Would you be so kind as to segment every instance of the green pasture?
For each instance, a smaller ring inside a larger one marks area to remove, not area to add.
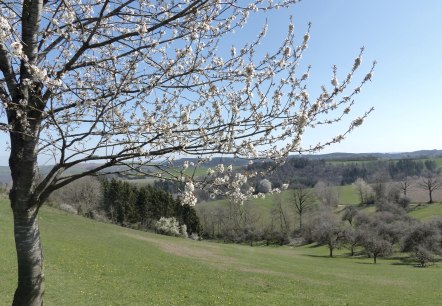
[[[293,189],[285,190],[278,194],[266,194],[264,198],[249,199],[250,203],[256,204],[258,206],[264,208],[269,208],[273,206],[276,198],[280,198],[285,204],[290,206],[293,199]],[[359,205],[359,199],[356,193],[351,185],[346,185],[344,186],[337,186],[338,192],[339,204],[344,205]],[[227,203],[227,200],[219,200],[215,201],[211,201],[210,203],[223,205]]]
[[[289,247],[253,247],[230,244],[220,244],[202,241],[198,242],[179,238],[174,238],[147,233],[96,222],[49,208],[43,208],[40,217],[40,225],[45,258],[46,294],[45,305],[360,305],[442,305],[442,268],[440,264],[425,268],[417,268],[399,258],[381,259],[375,266],[369,258],[359,257],[349,258],[345,250],[337,251],[337,258],[328,258],[326,248],[309,246],[295,248]],[[0,305],[10,305],[16,280],[16,268],[10,207],[5,198],[0,203]]]
[[[356,205],[360,203],[360,200],[352,185],[346,185],[342,186],[338,186],[339,204],[346,205]]]
[[[434,203],[432,204],[423,204],[415,206],[410,213],[410,215],[416,218],[421,219],[430,219],[435,216],[442,216],[442,203]]]

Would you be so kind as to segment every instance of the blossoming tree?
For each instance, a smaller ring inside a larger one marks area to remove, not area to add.
[[[187,182],[182,201],[192,204],[196,201],[192,191],[198,181],[166,163],[177,156],[195,156],[203,159],[215,154],[227,154],[240,158],[262,158],[280,160],[292,152],[318,151],[325,146],[340,141],[367,116],[370,110],[353,120],[348,129],[326,142],[305,148],[300,144],[305,128],[338,122],[351,111],[354,97],[371,77],[374,63],[360,82],[349,88],[353,75],[360,65],[362,52],[354,60],[353,68],[338,81],[337,68],[333,69],[331,78],[316,97],[311,97],[307,90],[308,70],[298,72],[298,65],[310,38],[309,27],[303,37],[295,37],[292,22],[288,24],[286,37],[274,51],[261,57],[256,52],[265,35],[265,26],[256,38],[243,45],[232,46],[229,52],[222,51],[228,42],[226,36],[246,24],[250,13],[291,6],[297,0],[259,1],[180,0],[176,1],[116,0],[53,1],[49,0],[5,0],[0,3],[0,130],[10,137],[10,168],[13,181],[10,198],[13,215],[18,264],[18,285],[14,298],[14,305],[41,305],[44,289],[43,262],[37,218],[39,209],[53,191],[84,176],[95,174],[105,169],[128,169]],[[218,167],[200,183],[217,192],[224,192],[238,201],[248,196],[240,190],[247,177]],[[53,165],[49,173],[39,173],[36,160],[43,158]],[[88,168],[82,172],[67,170],[88,162]]]

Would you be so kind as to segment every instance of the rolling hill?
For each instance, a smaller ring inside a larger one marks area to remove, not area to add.
[[[362,257],[338,256],[347,252],[343,249],[336,258],[327,258],[327,249],[310,245],[302,247],[251,247],[243,245],[214,243],[162,236],[96,222],[49,208],[43,208],[39,217],[45,258],[46,291],[45,296],[45,305],[277,305],[442,305],[442,293],[439,288],[442,281],[442,266],[437,265],[424,269],[417,268],[398,257],[380,260],[377,265],[371,264],[372,260]],[[15,251],[13,246],[12,217],[7,200],[0,198],[0,244],[1,248],[0,265],[0,305],[7,305],[11,303],[16,277]]]

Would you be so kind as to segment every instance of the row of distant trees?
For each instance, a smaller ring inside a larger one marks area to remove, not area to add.
[[[437,261],[442,254],[442,218],[435,218],[429,222],[420,221],[411,217],[399,206],[385,202],[376,205],[376,212],[370,214],[361,212],[353,206],[346,207],[340,216],[328,210],[322,210],[303,228],[303,237],[309,242],[315,242],[328,247],[331,258],[335,249],[346,248],[350,251],[350,255],[365,255],[372,258],[375,264],[378,257],[385,257],[390,255],[395,251],[410,253],[410,258],[422,266]]]
[[[157,229],[157,222],[162,218],[174,218],[181,225],[185,225],[188,234],[199,234],[201,230],[199,220],[194,208],[188,205],[183,205],[178,197],[174,197],[169,193],[163,190],[148,185],[139,187],[126,181],[115,179],[98,179],[94,177],[86,177],[65,187],[53,195],[52,202],[57,204],[61,208],[67,210],[95,219],[105,220],[123,226],[146,230],[153,230]]]
[[[310,160],[306,158],[291,158],[285,163],[283,167],[276,168],[271,174],[265,176],[271,183],[275,187],[279,187],[284,183],[290,183],[292,186],[301,184],[309,187],[313,187],[320,181],[326,181],[333,185],[346,185],[354,183],[359,177],[370,183],[375,183],[381,176],[384,181],[396,181],[401,180],[406,177],[415,177],[433,175],[437,174],[439,169],[435,160],[430,159],[426,160],[420,160],[404,159],[392,161],[388,161],[346,162],[328,162],[324,160]],[[263,162],[261,163],[255,163],[247,167],[247,171],[265,172],[275,165],[271,162]],[[251,183],[257,185],[261,177],[251,181]]]
[[[209,203],[204,204],[197,207],[203,229],[203,234],[206,238],[217,239],[227,242],[247,243],[252,246],[257,243],[284,245],[288,243],[300,244],[305,243],[315,243],[326,246],[329,251],[329,256],[333,258],[335,250],[345,248],[349,250],[349,256],[366,256],[373,258],[374,264],[381,257],[386,257],[395,252],[409,253],[407,260],[412,260],[423,266],[436,261],[442,256],[442,218],[436,218],[429,222],[424,222],[410,217],[402,206],[400,202],[389,202],[386,198],[375,200],[376,211],[372,213],[361,212],[361,206],[349,206],[337,213],[332,210],[337,209],[322,198],[318,204],[318,191],[324,192],[323,188],[314,190],[306,188],[295,188],[288,199],[283,199],[280,194],[275,195],[269,212],[265,212],[254,205],[247,203],[241,206],[230,201],[224,205]],[[330,188],[328,192],[334,190]]]
[[[249,203],[242,206],[231,202],[224,205],[209,203],[197,207],[203,227],[203,232],[206,237],[225,241],[247,243],[253,244],[259,241],[269,244],[285,244],[291,241],[304,242],[313,242],[326,245],[329,249],[329,255],[333,257],[333,250],[345,247],[349,249],[351,255],[362,254],[372,257],[375,263],[378,257],[388,256],[395,250],[408,253],[422,266],[436,260],[442,253],[442,232],[440,228],[441,220],[424,223],[408,216],[406,212],[410,201],[407,195],[413,187],[429,191],[430,204],[432,200],[432,192],[442,188],[442,182],[439,176],[427,172],[427,176],[419,178],[413,177],[405,177],[395,182],[388,182],[379,178],[370,184],[360,177],[353,184],[354,190],[358,195],[362,206],[374,204],[377,212],[370,214],[359,213],[357,206],[348,206],[341,214],[332,213],[339,203],[337,187],[320,181],[312,188],[298,184],[290,188],[288,197],[275,193],[273,202],[270,211],[264,211]],[[265,193],[272,192],[272,185],[269,179],[263,179],[257,183],[257,192]]]
[[[287,243],[297,229],[302,227],[303,220],[307,214],[314,210],[320,204],[329,207],[336,207],[338,204],[338,191],[336,186],[331,186],[323,182],[318,182],[314,188],[309,188],[302,185],[297,185],[288,191],[289,196],[274,192],[269,180],[263,179],[257,184],[256,191],[260,194],[274,193],[271,198],[272,206],[268,209],[262,209],[261,205],[257,205],[251,202],[241,204],[228,200],[221,202],[205,202],[198,205],[196,207],[202,225],[204,237],[210,239],[220,239],[224,241],[235,242],[248,242],[252,244],[257,240],[265,240],[267,244],[282,244]]]
[[[433,196],[435,191],[442,189],[442,178],[439,176],[428,172],[426,176],[418,177],[404,177],[394,183],[390,183],[381,178],[369,185],[363,178],[358,178],[352,185],[359,198],[361,204],[372,204],[375,202],[387,201],[399,203],[404,208],[406,208],[410,202],[409,195],[411,190],[420,189],[428,193],[428,203],[430,204],[434,202]]]
[[[315,243],[326,246],[329,251],[329,256],[333,258],[335,249],[347,248],[350,256],[361,255],[373,258],[374,264],[379,257],[386,257],[397,251],[409,253],[411,258],[421,266],[437,261],[442,254],[442,218],[435,219],[430,222],[422,222],[407,215],[403,201],[408,189],[415,185],[424,188],[431,180],[433,186],[439,181],[437,177],[422,179],[417,183],[405,180],[398,183],[391,190],[378,184],[369,185],[362,179],[358,179],[354,184],[355,191],[359,194],[362,204],[374,203],[377,211],[371,214],[361,213],[356,206],[348,206],[338,214],[332,211],[338,204],[337,188],[320,181],[313,189],[298,185],[291,189],[289,199],[283,199],[281,194],[275,194],[270,213],[266,216],[254,205],[250,203],[240,204],[230,200],[224,205],[212,205],[208,203],[193,208],[180,202],[179,198],[167,192],[148,185],[140,187],[118,179],[101,180],[91,177],[87,177],[63,189],[54,195],[56,200],[74,206],[78,213],[93,218],[99,218],[100,214],[113,223],[144,230],[156,230],[162,233],[169,234],[183,226],[187,234],[197,233],[211,239],[219,239],[226,242],[248,243],[252,246],[259,241],[268,244],[286,244],[292,241],[300,243]],[[261,180],[258,186],[258,191],[265,193],[272,190],[270,180]]]

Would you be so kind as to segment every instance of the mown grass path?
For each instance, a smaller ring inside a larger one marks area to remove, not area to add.
[[[145,233],[96,222],[45,207],[41,212],[40,221],[46,268],[46,282],[45,305],[52,305],[442,305],[442,264],[423,269],[404,264],[398,259],[384,259],[374,266],[368,258],[349,258],[341,251],[336,258],[328,258],[326,249],[319,247],[251,247],[239,245],[200,242]],[[13,248],[12,220],[8,201],[0,199],[0,305],[10,305],[16,280],[15,252]]]

